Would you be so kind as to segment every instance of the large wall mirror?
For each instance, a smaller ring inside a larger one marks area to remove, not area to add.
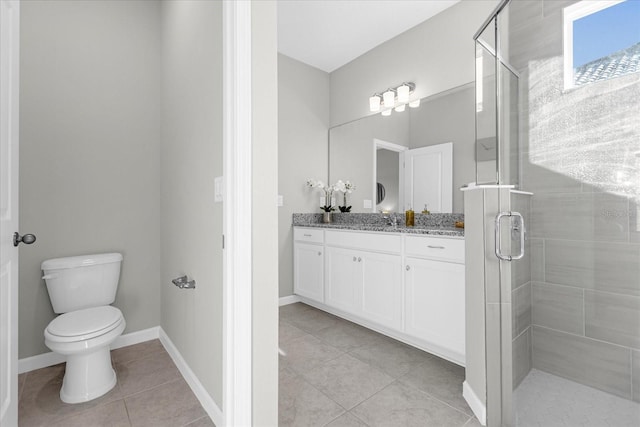
[[[348,180],[356,185],[356,190],[348,196],[353,212],[403,212],[410,205],[417,212],[422,211],[427,203],[430,212],[463,213],[462,194],[459,189],[462,185],[475,181],[475,91],[473,82],[423,99],[419,106],[385,117],[379,114],[372,115],[331,128],[329,132],[329,181]]]

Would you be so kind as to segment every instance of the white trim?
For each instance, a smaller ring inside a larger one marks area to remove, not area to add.
[[[247,426],[252,425],[252,271],[252,231],[251,226],[252,168],[251,97],[252,93],[251,56],[251,1],[224,1],[223,5],[223,139],[224,197],[223,231],[225,238],[225,247],[223,254],[223,337],[224,341],[223,366],[223,409],[226,425]]]
[[[460,191],[482,190],[489,189],[515,189],[515,185],[505,185],[489,184],[485,184],[477,185],[474,183],[469,183],[468,186],[460,188]]]
[[[160,334],[160,326],[150,328],[146,329],[125,334],[118,337],[110,347],[112,350],[148,341],[159,338]]]
[[[54,352],[48,352],[18,360],[18,373],[20,374],[62,363],[66,360],[65,356]],[[110,347],[111,350],[140,343],[159,338],[160,330],[160,326],[150,328],[122,335],[118,337]]]
[[[512,194],[517,194],[522,195],[533,196],[534,194],[534,193],[526,191],[518,190],[511,189],[510,192]]]
[[[486,406],[478,397],[467,382],[468,381],[463,381],[463,396],[469,406],[482,426],[486,426]]]
[[[564,90],[575,88],[573,70],[573,22],[586,16],[593,14],[624,1],[625,0],[609,0],[587,1],[583,1],[571,5],[563,9],[563,51],[564,73]]]
[[[162,328],[158,327],[159,331],[159,339],[176,366],[202,406],[216,426],[221,426],[225,425],[223,413],[191,369],[171,340]]]
[[[282,306],[291,304],[296,303],[301,301],[301,298],[297,295],[293,294],[288,296],[282,297],[279,298],[279,306]]]
[[[386,149],[390,151],[401,153],[410,149],[408,147],[375,138],[373,138],[373,181],[372,212],[377,214],[377,151],[380,149]],[[403,169],[399,166],[398,205],[398,211],[402,211],[404,192],[400,190],[404,188],[404,176]],[[402,164],[403,160],[402,155],[399,153],[399,163]]]

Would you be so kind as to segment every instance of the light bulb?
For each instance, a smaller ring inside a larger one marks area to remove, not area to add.
[[[413,101],[408,104],[410,108],[416,108],[420,106],[420,99],[416,99],[418,100]]]
[[[395,107],[395,111],[397,112],[401,112],[405,111],[405,108],[406,104],[402,104]]]
[[[383,103],[385,107],[390,108],[388,107],[393,107],[395,103],[395,93],[391,90],[387,90],[387,91],[383,93]]]
[[[410,88],[408,85],[404,84],[400,86],[397,89],[398,102],[403,103],[407,103],[409,100]]]
[[[380,96],[376,94],[376,95],[373,96],[369,98],[370,112],[375,112],[379,111],[380,107]]]
[[[382,116],[390,116],[392,111],[391,109],[386,109],[381,112]]]

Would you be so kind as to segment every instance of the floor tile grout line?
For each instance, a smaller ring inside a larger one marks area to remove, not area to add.
[[[301,380],[324,396],[332,402],[339,406],[345,412],[343,412],[337,417],[341,416],[349,410],[345,408],[343,408],[345,407],[334,400],[334,399],[329,396],[322,390],[317,387],[311,383],[302,375],[301,374],[295,373]]]
[[[132,427],[133,425],[129,411],[129,409],[126,403],[126,401],[123,397],[123,403],[125,407],[125,410],[127,414],[127,418],[130,426]]]
[[[125,399],[133,397],[138,395],[142,393],[148,392],[162,386],[181,380],[181,379],[185,381],[181,374],[179,374],[179,376],[175,378],[153,386],[143,390],[138,391],[134,393],[126,395],[123,394],[122,399]]]
[[[353,416],[359,421],[363,423],[364,425],[368,427],[370,425],[366,423],[365,420],[363,420],[350,410],[349,413]]]
[[[401,382],[401,377],[396,380],[398,381],[402,384],[420,392],[430,398],[444,404],[457,411],[467,416],[470,416],[470,414],[460,409],[453,406],[449,403],[413,385],[409,383],[402,381]],[[404,377],[406,374],[402,376]]]

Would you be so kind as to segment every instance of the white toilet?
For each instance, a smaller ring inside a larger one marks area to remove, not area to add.
[[[117,381],[115,372],[112,367],[110,353],[110,344],[124,331],[126,323],[120,310],[109,305],[114,302],[119,279],[122,255],[118,253],[108,253],[46,260],[41,265],[52,305],[55,313],[63,313],[50,322],[44,332],[46,346],[55,352],[66,356],[66,369],[60,394],[61,401],[68,403],[78,403],[88,401],[104,395],[114,387]]]

